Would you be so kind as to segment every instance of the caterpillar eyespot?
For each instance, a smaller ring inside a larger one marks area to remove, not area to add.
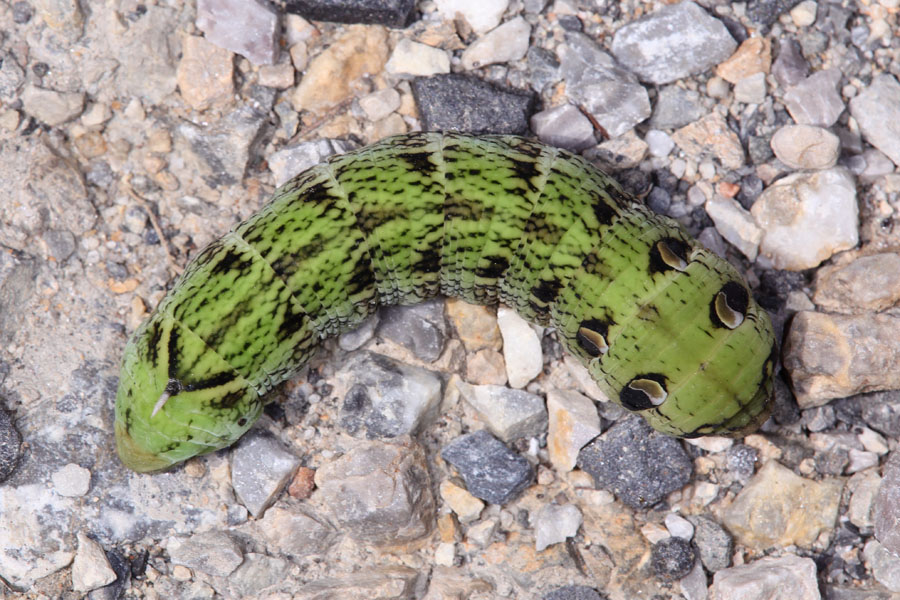
[[[532,322],[555,327],[562,345],[583,363],[609,398],[642,415],[655,428],[670,435],[742,434],[757,427],[769,415],[775,342],[769,318],[753,299],[733,267],[692,240],[678,224],[629,198],[611,178],[570,153],[519,137],[418,133],[394,137],[360,150],[335,157],[294,177],[258,212],[194,257],[150,317],[134,332],[124,351],[115,411],[115,430],[120,460],[135,471],[161,470],[194,456],[228,446],[245,433],[261,414],[265,393],[301,369],[323,339],[354,328],[382,305],[415,303],[442,293],[480,304],[506,303]]]

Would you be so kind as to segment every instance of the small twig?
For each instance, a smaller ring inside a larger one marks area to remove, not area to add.
[[[183,272],[183,268],[175,260],[168,240],[165,236],[161,227],[148,201],[136,192],[130,183],[131,175],[127,174],[124,179],[123,184],[127,193],[136,201],[139,203],[148,215],[151,224],[161,244],[166,255],[169,268],[173,271],[175,275],[179,275]]]
[[[347,109],[352,104],[353,98],[346,99],[314,121],[307,127],[296,133],[288,143],[291,144],[301,141],[307,141],[317,130],[325,125],[340,113]]]

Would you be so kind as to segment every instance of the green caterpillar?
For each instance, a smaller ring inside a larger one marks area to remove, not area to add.
[[[281,187],[266,206],[196,256],[150,317],[135,332],[125,348],[115,412],[115,430],[120,460],[135,471],[155,471],[234,443],[260,417],[264,394],[302,368],[323,339],[354,328],[382,305],[412,304],[441,293],[481,304],[504,302],[532,322],[553,326],[566,349],[583,362],[609,398],[644,416],[653,427],[670,435],[741,434],[755,429],[769,414],[775,353],[771,323],[733,267],[691,239],[675,221],[655,214],[626,195],[612,179],[572,154],[519,137],[418,133],[395,137],[331,159],[302,173]]]

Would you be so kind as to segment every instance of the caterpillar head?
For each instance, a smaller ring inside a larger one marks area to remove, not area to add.
[[[257,393],[215,353],[208,350],[204,344],[170,317],[156,313],[133,334],[126,346],[121,367],[115,414],[115,432],[118,454],[124,465],[138,472],[159,471],[192,457],[230,445],[245,433],[262,412]]]

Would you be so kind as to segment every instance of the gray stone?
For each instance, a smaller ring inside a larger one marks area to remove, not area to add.
[[[435,298],[410,306],[390,306],[380,310],[380,321],[377,334],[389,339],[411,351],[416,357],[425,362],[433,362],[438,359],[443,351],[448,326],[444,317],[444,300]]]
[[[761,598],[790,598],[794,600],[819,600],[820,596],[816,574],[816,564],[810,559],[788,554],[777,558],[768,557],[746,564],[719,571],[714,575],[711,596],[712,600],[751,600]]]
[[[346,152],[354,149],[354,145],[343,140],[325,139],[319,139],[293,145],[285,146],[268,157],[267,163],[274,176],[276,185],[281,186],[296,175],[322,162],[329,156]]]
[[[665,519],[665,525],[671,536],[681,538],[689,541],[692,539],[694,532],[694,527],[691,522],[676,513],[669,513]]]
[[[211,188],[216,188],[222,185],[232,185],[242,180],[250,159],[250,151],[268,117],[267,109],[257,105],[244,105],[232,111],[212,125],[201,127],[185,121],[175,130],[187,144],[197,163],[197,170]]]
[[[391,438],[407,434],[414,435],[426,424],[436,416],[441,399],[441,378],[428,370],[404,364],[378,354],[361,353],[354,356],[341,371],[341,378],[346,382],[347,392],[344,398],[339,417],[341,426],[354,436],[364,434],[369,438]]]
[[[424,580],[425,575],[419,570],[401,566],[387,566],[374,568],[341,577],[323,577],[312,582],[298,587],[293,596],[293,600],[322,600],[344,598],[378,598],[388,600],[407,600],[416,597],[417,591],[428,585]]]
[[[876,540],[871,540],[864,546],[863,555],[865,561],[871,570],[875,580],[892,592],[900,592],[900,558]]]
[[[691,515],[686,518],[694,525],[694,533],[693,540],[697,547],[700,559],[704,567],[712,573],[728,568],[731,564],[734,547],[733,539],[724,528],[715,521],[702,515]]]
[[[187,537],[172,537],[168,539],[166,547],[172,563],[190,568],[213,576],[226,577],[233,573],[244,560],[243,552],[235,540],[228,534],[222,531],[211,531]]]
[[[536,46],[531,46],[526,54],[526,60],[529,74],[529,78],[533,90],[539,93],[546,87],[553,84],[559,80],[560,76],[559,74],[560,64],[555,55],[544,49]]]
[[[866,140],[890,158],[896,165],[900,166],[900,84],[893,75],[883,74],[874,78],[871,84],[849,102],[851,113],[857,121]]]
[[[289,568],[289,563],[284,559],[257,553],[247,553],[239,567],[223,581],[224,586],[220,585],[220,589],[224,587],[227,591],[224,596],[237,598],[261,597],[263,591],[284,582]]]
[[[441,452],[441,457],[456,468],[462,476],[468,490],[473,495],[494,504],[504,504],[518,497],[530,484],[534,477],[534,469],[526,459],[511,451],[499,440],[483,429],[456,438],[444,447]]]
[[[338,339],[338,343],[341,348],[346,351],[352,351],[360,348],[373,338],[379,322],[378,313],[375,313],[364,321],[362,324],[355,329],[340,335]]]
[[[247,433],[232,452],[231,479],[236,496],[254,517],[260,517],[277,498],[300,464],[299,459],[289,451],[269,433],[256,429]]]
[[[503,441],[508,443],[518,438],[538,436],[547,429],[547,410],[541,397],[522,390],[510,389],[504,386],[494,385],[470,385],[461,381],[456,384],[463,397],[478,413],[481,419],[493,433]]]
[[[891,252],[858,257],[848,263],[825,266],[817,271],[815,279],[815,291],[812,298],[816,305],[829,312],[849,313],[866,311],[879,312],[889,309],[900,303],[900,255]]]
[[[802,54],[799,44],[793,38],[782,41],[778,55],[772,66],[772,73],[780,85],[784,88],[789,88],[799,83],[808,76],[809,66]]]
[[[298,14],[310,20],[344,23],[380,24],[390,27],[401,28],[410,24],[415,14],[415,0],[287,0],[285,7],[287,12]]]
[[[612,44],[612,52],[621,63],[634,72],[643,80],[656,84],[667,83],[705,70],[727,59],[736,50],[737,44],[721,21],[712,17],[694,2],[686,1],[667,6],[620,28],[616,31]]]
[[[734,87],[735,101],[751,104],[760,104],[765,101],[767,89],[766,84],[765,73],[759,72],[743,78],[736,83]]]
[[[670,135],[663,131],[652,129],[647,132],[644,139],[647,145],[650,155],[656,157],[666,157],[674,148],[675,144]]]
[[[316,472],[315,481],[340,530],[358,541],[381,545],[394,545],[420,539],[430,534],[434,526],[436,514],[436,503],[431,491],[431,480],[424,451],[420,445],[408,438],[401,443],[362,442],[340,457],[322,466]]]
[[[884,466],[881,482],[874,500],[873,512],[875,536],[887,550],[896,554],[900,554],[900,452],[895,451],[890,454]]]
[[[603,600],[603,597],[593,588],[582,585],[566,585],[558,588],[544,595],[542,600]]]
[[[560,106],[542,111],[535,114],[531,117],[531,128],[542,142],[551,145],[578,152],[596,144],[593,126],[590,121],[578,108],[571,104],[565,104]]]
[[[636,509],[648,508],[661,501],[671,492],[681,488],[689,482],[693,469],[693,464],[679,443],[674,439],[654,431],[639,417],[630,417],[616,424],[605,433],[583,448],[579,454],[578,465],[592,476],[597,487],[614,493],[621,501]]]
[[[0,483],[6,480],[14,471],[18,463],[21,438],[15,427],[10,414],[0,406]],[[0,307],[4,306],[3,300],[4,290],[4,281],[0,278]],[[0,320],[0,329],[2,329],[3,320]],[[0,273],[2,273],[2,266],[0,266]]]
[[[18,64],[11,55],[5,55],[0,66],[0,100],[8,104],[17,99],[21,87],[25,81],[25,72]]]
[[[696,553],[690,541],[677,537],[668,537],[653,545],[651,555],[651,563],[655,574],[662,579],[670,581],[683,578],[690,573],[696,560]]]
[[[84,108],[84,94],[80,92],[61,92],[30,85],[25,88],[21,96],[25,112],[42,122],[52,127],[60,125],[80,115]]]
[[[638,83],[637,78],[584,34],[569,31],[566,36],[566,44],[560,48],[561,62],[561,76],[566,82],[566,94],[576,104],[586,109],[611,137],[621,135],[651,115],[648,95],[643,86]]]
[[[900,344],[900,318],[885,314],[836,315],[809,311],[800,311],[793,320],[784,345],[784,365],[790,375],[799,406],[805,408],[825,404],[830,400],[864,392],[900,389]]]
[[[841,72],[837,69],[829,69],[814,73],[787,90],[783,100],[789,112],[796,123],[824,127],[832,127],[844,110],[844,103],[838,90],[838,86],[841,80]]]
[[[567,539],[575,536],[582,523],[582,515],[578,507],[572,504],[559,505],[553,504],[547,504],[538,511],[534,523],[536,551],[540,552],[553,544],[562,543]]]
[[[447,74],[424,78],[415,78],[412,83],[412,90],[422,121],[423,131],[463,131],[477,134],[488,133],[523,134],[528,130],[528,119],[533,109],[534,99],[533,94],[500,88],[474,77],[457,74]]]
[[[706,112],[700,100],[700,96],[697,91],[684,89],[676,85],[669,85],[660,89],[649,124],[653,127],[659,129],[676,129],[693,122],[704,116]]]
[[[258,522],[258,529],[268,542],[270,551],[297,557],[326,554],[339,537],[339,533],[327,520],[311,511],[311,509],[299,503],[289,503],[282,507],[281,505],[270,508]]]
[[[148,100],[150,104],[161,104],[164,98],[175,91],[177,83],[176,67],[180,50],[180,36],[171,25],[178,20],[173,9],[157,5],[147,5],[145,15],[129,26],[125,32],[116,36],[116,44],[119,48],[116,58],[121,64],[115,69],[116,87],[125,98],[131,96]]]
[[[258,0],[198,0],[196,26],[205,33],[208,40],[221,47],[241,55],[257,65],[274,64],[278,56],[279,17],[272,7]]]
[[[90,470],[83,468],[78,465],[73,463],[69,463],[52,474],[51,478],[55,492],[64,497],[80,497],[86,495],[90,488],[91,474]]]

